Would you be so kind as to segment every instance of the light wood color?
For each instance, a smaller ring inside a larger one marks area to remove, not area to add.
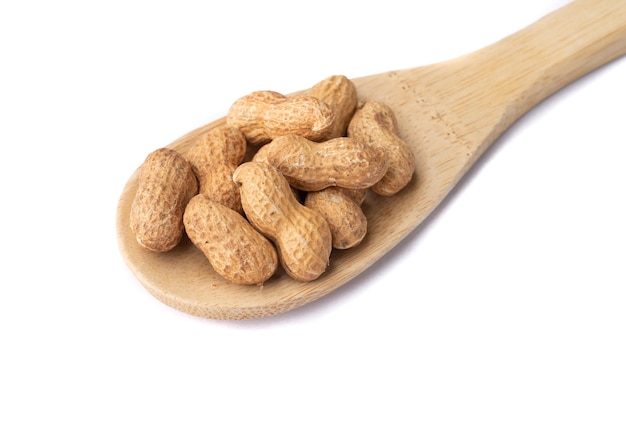
[[[183,312],[214,319],[243,319],[258,318],[288,311],[320,298],[353,279],[388,252],[421,223],[441,202],[485,150],[516,120],[539,102],[577,78],[626,53],[626,0],[577,0],[548,15],[535,23],[495,44],[465,56],[441,63],[405,70],[400,70],[354,79],[361,99],[373,99],[387,103],[396,111],[401,136],[411,145],[417,160],[417,176],[399,195],[387,198],[370,195],[363,206],[369,220],[369,232],[362,244],[354,249],[333,252],[329,269],[317,281],[305,283],[292,280],[281,271],[262,286],[238,286],[225,282],[212,269],[206,258],[186,239],[171,252],[163,254],[150,253],[138,245],[129,229],[129,209],[136,188],[137,172],[132,175],[121,195],[117,213],[117,228],[121,254],[134,274],[147,290],[162,302]],[[195,136],[223,123],[222,119],[197,129],[169,145],[183,153],[189,149]]]

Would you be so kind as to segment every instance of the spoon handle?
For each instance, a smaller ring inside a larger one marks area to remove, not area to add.
[[[539,102],[558,90],[589,72],[621,56],[626,54],[626,0],[575,0],[520,31],[502,40],[475,53],[483,56],[480,61],[483,72],[486,66],[499,71],[489,73],[495,77],[488,83],[492,89],[490,99],[507,106],[509,123],[515,120]]]

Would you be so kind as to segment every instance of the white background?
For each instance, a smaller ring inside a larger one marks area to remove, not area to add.
[[[561,0],[489,1],[438,0],[407,5],[404,1],[365,2],[317,1],[308,3],[164,1],[27,1],[4,1],[0,7],[0,172],[2,265],[0,273],[0,422],[220,421],[325,422],[343,421],[414,422],[626,422],[626,233],[624,192],[626,147],[624,112],[626,61],[621,59],[568,86],[524,117],[491,148],[431,219],[368,272],[328,297],[290,313],[255,321],[223,322],[191,317],[161,304],[144,290],[125,265],[118,251],[115,227],[116,203],[127,179],[149,152],[224,114],[233,100],[256,89],[294,92],[335,73],[354,77],[449,59],[492,43],[568,2]]]

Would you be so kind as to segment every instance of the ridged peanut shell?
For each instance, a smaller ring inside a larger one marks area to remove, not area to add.
[[[235,284],[258,285],[262,284],[274,274],[278,266],[278,258],[275,248],[271,242],[257,231],[243,216],[230,208],[212,200],[204,194],[200,194],[191,199],[185,210],[184,223],[187,234],[196,247],[202,251],[216,272],[229,281]]]
[[[198,179],[200,193],[205,194],[211,199],[241,213],[242,211],[238,187],[232,180],[233,171],[244,161],[247,148],[247,142],[243,134],[237,129],[223,124],[199,136],[189,151],[186,156],[191,165]]]
[[[329,139],[346,136],[349,123],[356,109],[358,101],[357,90],[353,82],[344,75],[333,75],[319,82],[312,87],[307,94],[320,99],[329,106],[335,115],[335,119],[333,123],[332,128],[327,137]]]
[[[386,156],[381,150],[371,147],[365,143],[353,138],[341,137],[321,142],[314,142],[302,137],[294,135],[285,135],[277,138],[262,147],[253,158],[253,161],[269,163],[278,169],[287,179],[292,187],[305,191],[316,191],[331,186],[337,186],[353,189],[362,189],[370,187],[380,180],[387,171]]]
[[[287,274],[297,280],[306,282],[317,279],[327,268],[332,248],[332,235],[327,222],[319,213],[306,207],[298,202],[286,179],[278,170],[268,163],[246,162],[239,166],[233,177],[235,181],[240,187],[242,203],[245,214],[254,227],[273,241],[277,248],[280,261]]]
[[[319,140],[326,139],[334,121],[335,116],[331,108],[318,98],[306,95],[288,97],[273,91],[257,91],[238,99],[231,105],[226,117],[228,125],[238,128],[245,136],[248,142],[253,145],[259,145],[270,141],[279,136],[289,134],[297,134],[312,140]]]
[[[369,145],[384,150],[387,156],[388,170],[378,183],[374,184],[370,189],[381,196],[390,196],[396,194],[409,183],[415,172],[415,158],[412,151],[406,142],[399,137],[395,115],[389,106],[383,103],[372,101],[366,101],[356,110],[348,128],[348,135]]]
[[[339,249],[347,249],[355,246],[361,243],[367,233],[367,219],[362,209],[349,191],[343,188],[337,187],[329,187],[322,190],[308,193],[305,200],[304,205],[320,213],[328,223],[331,231],[333,241],[333,247]]]
[[[181,155],[174,150],[166,148],[160,148],[149,154],[144,161],[139,170],[138,185],[130,210],[130,227],[135,236],[138,243],[149,250],[157,252],[166,252],[175,247],[181,240],[184,232],[183,217],[184,209],[192,197],[198,193],[198,186],[196,177],[189,162]]]
[[[350,189],[342,188],[342,191],[350,197],[357,205],[361,206],[365,200],[367,196],[368,189]]]

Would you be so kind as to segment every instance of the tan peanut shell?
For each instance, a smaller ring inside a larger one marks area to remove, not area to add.
[[[319,140],[326,139],[334,121],[335,116],[330,107],[317,98],[306,95],[288,97],[273,91],[257,91],[238,99],[231,105],[226,117],[228,125],[238,128],[245,136],[248,142],[253,145],[259,145],[267,142],[279,136],[289,134],[297,134],[312,140]]]
[[[253,161],[269,163],[278,169],[287,179],[292,187],[305,191],[315,191],[331,186],[340,186],[346,188],[357,189],[368,188],[380,180],[386,172],[387,168],[386,156],[379,150],[353,138],[342,137],[320,142],[314,142],[298,135],[286,135],[277,138],[262,147],[253,158]]]
[[[336,138],[346,136],[348,125],[356,109],[358,100],[356,85],[344,75],[333,75],[319,82],[312,87],[307,94],[320,99],[329,106],[336,116],[331,130],[327,136],[328,139]]]
[[[277,248],[280,261],[287,274],[299,281],[311,281],[317,279],[327,268],[332,248],[332,235],[327,222],[319,213],[304,206],[297,201],[286,179],[278,170],[268,163],[246,162],[239,166],[232,177],[240,187],[242,203],[245,214],[254,227],[273,241]]]
[[[247,142],[243,134],[237,129],[223,124],[199,136],[187,154],[186,157],[191,164],[199,183],[199,192],[206,195],[211,199],[241,213],[242,209],[238,188],[232,180],[232,175],[237,166],[243,162],[247,148]]]
[[[343,188],[342,191],[348,195],[357,205],[361,206],[365,200],[367,195],[368,189],[349,189]]]
[[[181,155],[174,150],[166,148],[160,148],[149,154],[139,169],[138,186],[131,206],[130,217],[130,227],[140,245],[152,251],[159,252],[166,252],[175,247],[180,241],[184,232],[183,217],[184,209],[192,197],[198,193],[198,186],[196,177],[189,162]]]
[[[339,249],[347,249],[356,246],[363,240],[367,233],[367,219],[363,211],[360,206],[360,192],[356,193],[359,196],[355,199],[352,192],[357,190],[349,190],[339,187],[329,187],[319,191],[309,192],[306,197],[304,205],[320,213],[328,223],[330,228],[333,240],[333,247]],[[359,190],[363,192],[366,190]]]
[[[394,195],[407,185],[412,178],[415,171],[415,159],[412,151],[406,142],[399,137],[395,115],[389,106],[383,103],[372,101],[366,101],[356,110],[348,128],[348,135],[367,144],[384,150],[387,156],[388,170],[379,182],[372,186],[371,190],[379,195],[388,196]]]
[[[184,223],[186,231],[190,239],[202,252],[207,258],[215,271],[227,280],[235,284],[256,285],[262,284],[274,274],[278,266],[278,258],[275,248],[271,242],[257,231],[243,216],[230,208],[210,199],[207,195],[199,194],[191,199],[186,208],[184,215]]]

